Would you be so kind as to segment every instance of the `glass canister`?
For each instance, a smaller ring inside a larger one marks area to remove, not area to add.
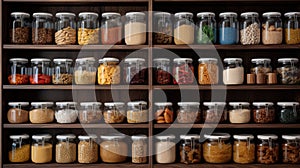
[[[219,15],[220,19],[219,26],[219,43],[222,45],[237,44],[239,41],[239,24],[237,18],[237,13],[233,12],[226,12],[224,13],[220,13]]]
[[[71,45],[76,43],[76,23],[75,19],[76,15],[73,13],[63,12],[59,12],[61,13],[56,13],[56,17],[55,30],[56,28],[55,37],[55,43],[58,45]]]
[[[31,123],[39,124],[50,123],[54,121],[54,113],[55,113],[53,109],[53,102],[31,102],[31,106],[32,108],[29,112],[29,119]]]
[[[217,33],[217,29],[215,17],[215,13],[209,12],[202,12],[197,14],[198,21],[196,25],[196,42],[199,44],[214,44],[216,43]]]
[[[119,59],[115,58],[107,57],[108,58],[99,59],[99,62],[100,64],[98,68],[98,84],[101,85],[119,84],[120,82],[120,72]]]
[[[9,34],[10,39],[10,43],[17,44],[29,44],[31,39],[30,33],[31,25],[30,19],[30,15],[29,13],[19,12],[12,12],[11,15],[11,20]]]
[[[94,64],[95,64],[95,59],[92,57],[88,57],[86,58],[80,58],[76,59],[76,64],[74,70],[75,71],[74,73],[75,83],[78,84],[95,84],[96,78],[96,73],[97,69]]]
[[[189,44],[193,44],[194,42],[194,29],[193,14],[189,12],[178,12],[180,13],[175,13],[174,32],[174,41],[176,45]]]
[[[228,104],[232,107],[231,108],[229,111],[229,119],[230,123],[249,123],[251,119],[251,115],[250,106],[249,108],[250,103],[246,102],[231,102]]]
[[[155,119],[157,123],[166,123],[168,124],[173,122],[174,120],[174,112],[172,106],[172,102],[156,102],[154,103],[156,107],[156,111],[154,115]]]
[[[275,110],[272,102],[253,102],[253,106],[254,106],[252,110],[253,115],[253,119],[255,123],[262,123],[260,124],[267,123],[273,123],[275,121],[276,113],[275,115]]]
[[[126,143],[124,141],[125,135],[123,134],[113,134],[109,135],[104,135],[99,137],[103,140],[102,141],[100,144],[100,156],[102,161],[106,163],[118,163],[126,161],[128,153],[128,147]]]
[[[111,124],[116,123],[120,123],[124,122],[124,121],[126,117],[125,109],[124,105],[126,105],[122,102],[108,102],[104,103],[105,108],[103,114],[104,119],[105,123]]]
[[[206,162],[211,163],[226,163],[231,161],[232,157],[232,145],[230,142],[230,134],[224,133],[214,133],[210,135],[206,134],[203,137],[207,139],[203,145],[203,157]]]
[[[58,124],[59,123],[73,123],[77,121],[78,113],[77,107],[77,103],[75,102],[56,102],[56,105],[55,118]]]
[[[277,105],[280,106],[280,111],[279,118],[281,123],[296,123],[298,121],[299,117],[299,102],[277,102]]]
[[[29,135],[25,134],[21,135],[11,135],[10,138],[11,140],[8,155],[9,161],[13,163],[19,163],[26,162],[30,160],[30,148],[29,139]]]
[[[127,15],[126,16],[125,31],[124,29],[125,35],[125,41],[126,45],[141,45],[146,43],[146,29],[147,31],[146,22],[146,17],[144,13],[142,12],[129,12],[125,14]]]
[[[53,66],[52,77],[52,83],[58,85],[63,84],[65,85],[72,84],[73,78],[73,71],[72,64],[73,60],[71,59],[53,59],[54,67]]]
[[[96,163],[98,160],[99,155],[98,148],[99,148],[97,143],[95,142],[97,138],[97,136],[93,134],[89,135],[83,136],[78,136],[79,141],[81,141],[78,144],[78,162],[81,163]]]
[[[226,103],[224,102],[204,102],[203,105],[206,106],[205,110],[203,110],[203,118],[205,123],[223,123],[227,121],[227,112],[226,107],[225,109]]]
[[[279,145],[277,141],[278,137],[277,135],[269,134],[265,134],[263,135],[257,135],[257,137],[259,141],[257,144],[257,161],[258,163],[267,164],[273,164],[279,161]]]
[[[298,67],[299,66],[298,63],[299,59],[297,58],[282,58],[278,59],[278,64],[277,69],[278,79],[281,84],[296,84],[300,83],[300,75]]]
[[[51,138],[53,137],[49,134],[39,134],[37,135],[33,135],[32,138],[33,141],[31,147],[31,159],[33,163],[47,163],[52,161],[52,143]]]
[[[277,12],[267,12],[262,14],[264,19],[262,26],[262,40],[263,44],[281,44],[283,39],[283,30],[281,17],[281,13]]]
[[[146,135],[135,135],[131,137],[132,141],[132,163],[147,163],[148,150],[146,149],[148,148],[147,137]]]
[[[80,105],[81,107],[79,113],[79,119],[80,123],[85,124],[96,123],[100,123],[100,122],[102,118],[102,112],[101,107],[102,103],[98,102],[81,102]]]
[[[177,119],[178,123],[199,123],[201,120],[201,116],[200,103],[198,102],[179,102],[177,103],[179,107],[179,108],[177,112]]]
[[[31,59],[31,69],[29,80],[31,85],[32,84],[37,84],[41,85],[46,84],[51,84],[51,77],[52,79],[51,73],[51,69],[50,64],[51,60],[46,58],[33,58],[35,59]]]
[[[199,62],[198,69],[198,83],[201,85],[205,85],[218,84],[219,80],[218,82],[219,75],[218,60],[214,58],[201,58],[197,61]]]
[[[102,13],[101,30],[101,40],[102,44],[107,45],[117,45],[122,43],[122,37],[123,39],[122,32],[122,24],[121,17],[120,13],[106,12],[108,13]]]
[[[159,163],[163,164],[168,163],[174,163],[176,159],[176,143],[172,141],[176,140],[174,135],[157,135],[156,138],[158,140],[155,145],[156,157],[156,162]]]
[[[67,134],[65,135],[57,135],[56,137],[57,141],[56,146],[56,162],[59,163],[72,163],[76,161],[76,145],[75,140],[76,136],[72,134]]]
[[[127,122],[130,123],[144,123],[148,122],[148,113],[147,102],[143,101],[137,101],[133,102],[128,102],[127,105]]]
[[[268,73],[272,73],[272,68],[270,64],[271,63],[271,59],[267,58],[259,58],[255,59],[251,59],[252,65],[250,72],[256,75],[256,84],[266,84],[267,82],[268,77]]]
[[[9,84],[13,85],[17,85],[28,84],[29,80],[28,71],[27,66],[28,68],[28,59],[22,58],[12,58],[8,61],[10,62],[10,66],[8,80]]]
[[[194,77],[195,79],[194,72],[194,67],[192,63],[194,61],[190,58],[177,58],[173,59],[174,64],[173,65],[173,84],[193,84],[194,82]]]
[[[159,44],[172,44],[173,38],[173,25],[172,21],[171,14],[167,12],[158,12],[154,14],[154,43]]]
[[[245,164],[254,163],[255,161],[255,147],[254,136],[252,135],[242,134],[240,135],[234,135],[233,156],[233,161],[236,163]]]
[[[126,58],[124,62],[124,79],[126,84],[147,84],[148,82],[148,72],[147,72],[145,59],[141,58]]]
[[[226,85],[236,85],[243,84],[244,80],[244,68],[242,64],[242,59],[240,58],[225,58],[224,61],[223,79],[223,83]]]
[[[163,85],[172,83],[171,82],[171,78],[170,63],[170,59],[166,58],[157,58],[153,60],[154,64],[155,71],[154,73],[155,83],[158,84]]]
[[[200,141],[200,135],[195,135],[192,134],[188,135],[180,135],[181,142],[180,145],[180,161],[181,163],[190,164],[200,163],[201,159],[201,145],[199,141]]]
[[[8,104],[10,107],[7,113],[7,118],[9,123],[15,124],[24,123],[28,122],[29,113],[28,110],[29,102],[9,102]]]
[[[283,163],[298,164],[300,163],[300,135],[299,135],[293,134],[295,135],[282,135],[283,142],[282,145],[282,161]]]
[[[246,13],[242,13],[241,16],[242,19],[240,23],[240,41],[242,45],[252,45],[259,44],[260,42],[260,27],[259,14],[256,12],[244,12]]]
[[[51,44],[53,43],[54,33],[54,28],[53,15],[50,13],[33,13],[32,32],[32,43],[35,44]]]
[[[82,12],[77,16],[79,16],[78,27],[78,43],[79,45],[98,44],[100,40],[99,34],[100,32],[100,27],[98,18],[98,14],[93,12]]]
[[[299,44],[300,42],[300,12],[289,12],[284,14],[285,18],[284,28],[285,42],[287,44]]]

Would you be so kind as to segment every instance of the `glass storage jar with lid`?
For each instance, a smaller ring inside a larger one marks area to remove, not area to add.
[[[177,119],[178,123],[199,123],[201,121],[201,117],[200,104],[199,102],[179,102],[177,103],[179,107],[179,108],[177,112]]]
[[[11,15],[11,19],[10,28],[9,32],[10,42],[14,44],[29,44],[31,39],[31,33],[30,29],[31,29],[30,15],[29,13],[19,12],[12,12]]]
[[[29,139],[29,135],[25,134],[21,135],[11,135],[9,136],[11,140],[8,155],[9,161],[13,163],[21,163],[26,162],[30,160],[30,148]]]
[[[156,12],[154,15],[154,43],[159,44],[172,44],[173,34],[173,25],[172,21],[171,14],[167,12]]]
[[[24,123],[28,122],[28,118],[29,114],[28,110],[29,102],[9,102],[8,104],[10,107],[7,113],[7,118],[9,123],[15,124]]]
[[[54,121],[54,113],[55,113],[53,109],[53,102],[31,102],[31,106],[32,108],[29,112],[29,119],[31,123],[42,124],[46,123],[50,123]]]
[[[259,84],[266,84],[267,82],[267,77],[268,73],[272,73],[272,68],[270,64],[271,63],[271,59],[267,58],[257,58],[255,59],[251,59],[252,65],[251,70],[250,70],[252,74],[256,74],[256,83]],[[258,77],[262,75],[263,79],[260,78]]]
[[[85,124],[96,123],[100,123],[100,122],[102,118],[102,112],[101,107],[102,103],[98,102],[81,102],[80,105],[81,107],[79,113],[79,119],[80,123]]]
[[[72,84],[73,76],[73,71],[72,64],[73,60],[71,59],[53,59],[54,67],[53,66],[52,79],[52,83],[55,84],[63,84],[67,85],[68,84]]]
[[[126,58],[124,62],[125,63],[124,68],[124,80],[126,84],[147,84],[147,80],[148,76],[147,72],[145,59],[141,58]]]
[[[226,107],[225,109],[226,103],[224,102],[204,102],[203,105],[207,107],[205,108],[207,109],[203,110],[203,116],[204,122],[213,123],[223,123],[227,121],[227,112]]]
[[[122,102],[108,102],[104,103],[105,108],[103,114],[104,119],[105,123],[111,124],[116,123],[120,123],[124,122],[124,121],[126,117],[125,109],[124,105],[126,105]]]
[[[72,163],[76,161],[76,145],[75,140],[76,136],[72,134],[66,134],[64,135],[57,135],[56,137],[57,141],[56,146],[56,162],[59,163]]]
[[[28,74],[30,74],[29,81],[30,79],[30,84],[42,84],[40,85],[46,84],[50,84],[51,82],[51,69],[50,64],[51,60],[46,58],[33,58],[35,59],[31,59],[31,67],[30,71],[32,71]]]
[[[254,136],[252,135],[242,134],[240,135],[234,135],[233,156],[233,161],[236,163],[244,164],[253,163],[255,162],[255,147]]]
[[[214,58],[201,58],[197,61],[199,62],[198,69],[198,81],[200,85],[205,85],[218,84],[219,73],[219,69],[217,63],[218,65],[218,60]]]
[[[300,75],[298,67],[299,66],[298,63],[299,59],[297,58],[281,58],[279,59],[278,60],[278,64],[277,68],[278,80],[279,80],[281,84],[296,84],[300,83]]]
[[[277,105],[280,106],[279,117],[281,123],[296,123],[299,119],[300,115],[299,110],[299,102],[277,102]]]
[[[95,64],[95,59],[92,57],[87,57],[85,58],[77,58],[76,60],[76,64],[74,70],[75,71],[74,73],[75,83],[78,84],[95,84],[96,78],[96,73],[97,69],[94,64]]]
[[[8,61],[10,62],[10,66],[8,80],[9,84],[13,85],[17,85],[28,84],[29,80],[28,71],[27,66],[28,68],[28,59],[22,58],[12,58]]]
[[[120,82],[120,72],[119,59],[110,57],[106,57],[108,58],[99,59],[99,62],[100,64],[98,68],[98,84],[101,85],[119,84]]]
[[[209,12],[200,12],[202,13],[198,13],[197,16],[198,20],[196,28],[196,42],[199,44],[214,44],[216,43],[217,33],[217,29],[215,17],[215,13]]]
[[[242,59],[240,58],[225,58],[224,61],[223,79],[223,83],[226,85],[236,85],[243,84],[244,80],[244,68],[242,64]]]
[[[157,58],[153,60],[154,64],[155,71],[154,73],[155,83],[158,84],[163,85],[172,83],[171,82],[171,78],[170,63],[170,59],[166,58]]]
[[[141,12],[128,12],[127,14],[126,12],[126,16],[125,31],[124,29],[125,35],[125,41],[126,45],[141,45],[146,43],[146,18],[145,13]]]
[[[56,102],[56,108],[57,106],[55,113],[55,118],[58,124],[59,123],[73,123],[77,121],[78,113],[77,107],[77,103],[75,102]]]
[[[256,12],[244,12],[246,13],[242,13],[241,16],[242,19],[240,23],[240,41],[242,45],[252,45],[259,44],[260,42],[260,27],[259,14]]]
[[[148,145],[147,144],[147,136],[145,135],[135,135],[131,137],[132,141],[132,163],[147,163],[147,155],[148,157],[147,149]]]
[[[56,13],[56,21],[55,26],[56,24],[55,31],[55,43],[58,45],[71,45],[76,43],[76,23],[75,19],[76,15],[73,13],[63,12],[59,12],[61,13]]]
[[[300,12],[289,12],[284,14],[285,17],[284,30],[285,43],[288,44],[299,44],[300,42],[300,23],[299,25],[300,19]]]
[[[278,162],[279,158],[279,145],[277,141],[278,137],[277,135],[269,134],[266,134],[262,135],[257,135],[257,137],[259,141],[257,144],[256,149],[257,147],[257,161],[258,163],[267,164],[272,164]]]
[[[239,40],[239,24],[237,18],[237,13],[233,12],[225,12],[219,14],[220,19],[221,19],[219,23],[219,43],[222,45],[237,44]]]
[[[176,45],[189,44],[193,44],[194,42],[194,29],[193,14],[189,12],[178,12],[180,13],[175,13],[174,32],[174,41]]]
[[[281,44],[283,39],[283,30],[281,17],[281,13],[277,12],[267,12],[262,14],[264,19],[262,26],[262,40],[263,44]]]
[[[283,142],[282,145],[282,161],[283,163],[298,164],[300,163],[300,135],[294,134],[290,134],[292,135],[282,135]]]
[[[32,43],[35,44],[52,44],[53,42],[54,32],[54,28],[53,15],[50,13],[33,13],[32,30]]]
[[[231,102],[228,104],[232,107],[229,111],[229,119],[230,123],[249,123],[251,119],[251,115],[250,106],[249,108],[250,103],[246,102]]]
[[[194,82],[194,77],[195,79],[194,72],[194,67],[192,63],[194,61],[190,58],[177,58],[173,59],[174,64],[173,67],[173,84],[193,84]]]
[[[123,39],[122,32],[122,24],[121,17],[120,13],[108,12],[104,13],[102,13],[101,30],[101,40],[102,44],[107,45],[117,45],[122,43],[122,37]]]
[[[172,102],[156,102],[154,103],[156,107],[156,111],[154,115],[155,119],[157,123],[166,123],[168,124],[173,122],[174,121],[173,117],[174,119],[174,112],[172,106]]]
[[[253,119],[255,123],[262,123],[260,124],[267,123],[273,123],[275,121],[276,113],[275,115],[275,110],[272,102],[253,102],[253,106],[254,106],[252,110],[253,115]]]
[[[157,135],[156,138],[158,140],[155,145],[156,158],[156,162],[159,163],[163,163],[161,164],[168,163],[174,163],[176,159],[176,143],[172,141],[176,140],[174,135]]]
[[[99,148],[97,143],[96,142],[97,136],[93,134],[89,134],[91,135],[84,135],[78,136],[79,141],[81,141],[78,144],[78,162],[81,163],[96,163],[98,160],[99,155],[98,148]]]
[[[148,122],[148,115],[147,102],[143,101],[137,101],[133,102],[128,102],[127,105],[127,122],[130,123],[144,123]]]
[[[82,12],[77,16],[79,16],[78,27],[78,43],[79,45],[98,44],[100,39],[99,35],[100,31],[99,25],[98,14],[93,12]]]
[[[116,134],[103,135],[99,137],[103,140],[102,141],[100,144],[100,156],[102,161],[106,163],[118,163],[126,161],[128,153],[128,147],[124,140],[125,139],[125,135],[120,133]]]
[[[201,159],[201,145],[199,141],[200,139],[200,135],[188,134],[190,135],[180,135],[181,142],[180,145],[180,162],[182,163],[189,164],[200,163]]]
[[[52,161],[52,143],[51,138],[53,137],[49,134],[40,134],[36,135],[33,135],[32,137],[33,143],[32,141],[31,152],[31,159],[33,163],[47,163]]]

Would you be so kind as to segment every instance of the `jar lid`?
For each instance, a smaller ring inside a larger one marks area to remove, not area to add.
[[[252,104],[255,106],[266,106],[267,105],[271,106],[275,105],[271,102],[253,102]]]
[[[234,135],[233,138],[239,140],[246,140],[250,139],[250,140],[254,139],[254,136],[250,134],[242,134],[238,135]]]
[[[33,17],[42,16],[46,16],[50,17],[54,16],[50,13],[45,13],[41,12],[39,13],[33,13]]]
[[[56,106],[64,106],[71,105],[76,106],[77,104],[77,102],[56,102]]]
[[[178,104],[177,102],[178,106],[198,106],[201,104],[198,102],[178,102]]]
[[[95,61],[94,57],[87,57],[85,58],[78,58],[77,57],[76,62],[84,63],[85,62],[95,62]]]
[[[167,12],[157,12],[153,15],[156,16],[160,16],[164,15],[171,16],[171,13]]]
[[[126,104],[122,102],[107,102],[105,103],[104,104],[104,105],[109,107],[116,106],[123,106]]]
[[[277,102],[277,105],[280,106],[292,106],[297,105],[298,107],[299,103],[300,102]]]
[[[229,139],[230,138],[230,134],[226,133],[213,133],[210,135],[206,134],[203,136],[207,139],[217,140],[220,139]]]
[[[145,135],[135,135],[130,138],[134,141],[135,140],[146,140],[147,138],[147,136]]]
[[[106,57],[106,58],[99,59],[99,63],[108,62],[119,62],[119,59],[110,57]]]
[[[271,61],[271,59],[267,58],[258,58],[254,59],[251,59],[251,62],[254,63],[264,63],[265,62],[270,63]]]
[[[74,60],[70,59],[53,59],[54,64],[55,63],[66,62],[72,62]]]
[[[80,140],[84,140],[97,139],[97,135],[93,134],[89,134],[91,135],[82,135],[78,136],[79,141]]]
[[[17,16],[22,15],[20,16],[30,17],[30,14],[29,13],[21,12],[13,12],[12,11],[11,16]]]
[[[215,58],[199,58],[198,60],[199,64],[201,62],[213,62],[217,63],[219,61]]]
[[[156,62],[170,62],[170,59],[166,58],[157,58],[152,61]]]
[[[66,16],[70,17],[74,17],[77,16],[73,13],[67,12],[59,12],[58,14],[57,12],[55,16],[58,17]]]
[[[300,60],[297,58],[282,58],[278,59],[278,62],[282,63],[291,62],[297,62]]]
[[[28,106],[29,104],[29,102],[9,102],[8,105],[11,106]]]
[[[10,139],[15,139],[13,140],[17,139],[21,139],[19,138],[24,139],[29,139],[29,135],[25,134],[21,135],[10,135]]]
[[[143,105],[147,105],[147,102],[143,101],[135,101],[133,102],[129,102],[128,101],[127,106],[134,106]]]
[[[157,106],[172,106],[172,102],[155,102],[154,104]]]
[[[260,15],[256,12],[243,12],[245,13],[241,13],[241,17],[252,16],[256,16],[257,17]]]
[[[299,16],[300,14],[300,12],[289,12],[284,14],[285,17],[294,16]]]
[[[52,60],[45,58],[35,58],[30,60],[32,61],[30,62],[36,62],[34,63],[41,62],[49,62]]]
[[[204,102],[203,105],[206,106],[216,106],[216,105],[220,106],[224,106],[227,104],[224,102]]]
[[[248,106],[251,104],[248,102],[229,102],[229,105],[232,106],[240,106],[240,105],[244,106]]]
[[[282,135],[282,139],[289,140],[300,140],[300,134],[293,134],[289,135]]]
[[[33,134],[32,139],[37,140],[47,139],[46,140],[53,138],[52,137],[50,134],[36,134],[38,135],[34,135]]]
[[[136,15],[145,16],[145,13],[141,12],[130,12],[126,13],[126,16],[132,16]]]
[[[92,106],[97,105],[95,106],[100,106],[103,104],[100,102],[82,102],[81,101],[80,106]]]
[[[206,16],[209,17],[207,16],[214,17],[215,17],[215,13],[211,12],[201,12],[197,14],[198,19],[199,18],[205,16]]]
[[[28,61],[28,59],[22,58],[12,58],[8,61],[13,62],[22,62],[27,63]]]
[[[277,140],[278,138],[278,136],[273,134],[266,134],[262,135],[257,135],[257,138],[262,140],[266,140],[270,139]]]
[[[77,137],[73,134],[66,134],[62,135],[58,135],[55,137],[59,140],[73,139],[74,139]]]
[[[267,13],[263,13],[263,17],[274,16],[280,17],[281,15],[281,13],[279,12],[265,12]]]
[[[156,136],[156,139],[161,140],[168,140],[166,139],[174,140],[175,139],[175,135],[171,135],[173,134],[169,135],[160,135]]]
[[[112,12],[104,12],[106,13],[102,13],[102,17],[116,16],[121,16],[121,14],[120,13]]]
[[[120,139],[124,139],[126,137],[125,134],[119,133],[116,133],[112,134],[104,135],[100,136],[101,139],[106,140],[111,140]]]
[[[52,102],[31,102],[31,106],[39,106],[44,105],[48,107],[53,106],[54,103]]]
[[[242,62],[243,61],[242,58],[225,58],[224,61],[225,62],[229,63],[234,62]]]
[[[192,58],[175,58],[174,60],[173,58],[173,62],[178,62],[176,63],[185,62],[192,62],[193,61]]]
[[[94,12],[81,12],[81,14],[80,12],[78,16],[81,17],[89,15],[92,15],[98,17],[98,14]]]
[[[220,13],[219,16],[219,17],[223,17],[228,16],[237,17],[237,13],[233,12],[222,12],[224,13]]]
[[[174,16],[176,17],[184,15],[188,15],[192,17],[193,17],[193,13],[187,12],[178,12],[177,14],[176,12]]]
[[[126,63],[137,62],[145,62],[145,59],[141,58],[126,58],[124,62]]]
[[[200,139],[200,135],[194,134],[190,134],[186,135],[180,135],[180,139],[186,140],[189,139]]]

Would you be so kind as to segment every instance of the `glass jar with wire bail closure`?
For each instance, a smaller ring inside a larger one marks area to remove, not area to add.
[[[122,39],[123,39],[121,15],[120,13],[108,12],[104,13],[102,13],[101,30],[101,43],[104,45],[117,45],[122,43]]]
[[[240,135],[234,135],[233,154],[233,161],[236,163],[243,164],[254,163],[255,161],[255,147],[254,136],[252,135],[242,134]]]
[[[98,78],[98,84],[101,85],[119,84],[120,82],[120,72],[119,59],[110,57],[105,57],[107,58],[99,59],[99,65],[97,74]]]
[[[229,104],[231,107],[231,109],[229,111],[229,119],[230,123],[249,123],[251,119],[251,111],[249,105],[251,104],[247,102],[229,102]]]
[[[125,31],[124,29],[125,35],[125,41],[126,45],[141,45],[146,43],[146,39],[147,35],[146,30],[147,30],[146,23],[146,17],[145,13],[141,12],[129,12],[125,14],[127,15],[126,16]]]
[[[252,113],[254,122],[257,123],[263,124],[268,123],[273,123],[275,121],[276,117],[275,108],[274,110],[273,103],[271,102],[253,102],[253,106]]]
[[[78,162],[81,163],[95,163],[98,161],[99,155],[99,147],[96,141],[97,140],[97,136],[93,134],[89,134],[91,135],[82,135],[78,136],[79,141],[78,146]]]
[[[8,158],[11,163],[22,163],[26,162],[30,160],[30,148],[29,139],[29,135],[25,134],[21,135],[11,135],[9,136],[10,140],[9,147]]]
[[[148,122],[148,115],[147,102],[143,101],[134,101],[132,102],[128,102],[127,105],[127,122],[130,123],[144,123]]]
[[[53,43],[54,33],[54,28],[53,15],[50,13],[33,13],[32,30],[32,43],[35,44],[51,44]]]
[[[56,13],[55,32],[55,43],[58,45],[72,45],[76,43],[76,23],[75,19],[76,15],[74,13],[62,12],[58,12],[60,13]]]
[[[116,123],[120,123],[124,122],[125,118],[126,118],[125,105],[123,102],[106,102],[105,104],[104,102],[105,109],[104,107],[103,115],[105,123],[112,124]]]
[[[299,121],[300,115],[299,106],[299,102],[277,102],[277,104],[279,107],[279,119],[281,123],[297,123],[295,122]]]
[[[57,163],[72,163],[76,161],[76,144],[75,140],[76,136],[72,134],[66,134],[64,135],[57,135],[56,137],[57,141],[55,149],[55,159]]]
[[[201,152],[200,135],[189,134],[187,135],[180,135],[181,142],[180,145],[179,150],[180,148],[180,161],[181,163],[190,164],[200,163],[201,159]]]
[[[174,41],[176,45],[189,44],[193,44],[194,42],[194,29],[193,14],[189,12],[178,12],[180,13],[175,13],[174,32]]]
[[[141,58],[126,58],[124,62],[124,82],[127,84],[137,85],[140,84],[147,84],[148,82],[148,76],[145,59]]]
[[[102,118],[102,112],[101,107],[102,103],[100,102],[81,102],[80,105],[79,115],[78,120],[79,118],[80,123],[85,124],[96,123],[100,123],[100,122]]]
[[[29,102],[8,102],[9,109],[7,113],[7,118],[9,123],[15,124],[24,123],[28,122],[29,118],[29,112],[28,110]]]
[[[147,146],[148,148],[148,142],[147,144],[148,137],[145,135],[135,135],[131,137],[132,141],[132,163],[142,164],[143,163],[147,163],[148,153]]]
[[[53,102],[31,102],[31,108],[32,108],[29,112],[29,119],[31,123],[37,124],[41,124],[50,123],[54,121],[54,118],[55,112],[53,109]]]
[[[46,84],[50,84],[51,82],[51,77],[52,79],[51,72],[51,68],[50,66],[51,60],[46,58],[33,58],[35,59],[31,59],[31,67],[29,70],[30,77],[29,78],[30,84],[37,84],[41,85]]]
[[[44,163],[48,163],[52,161],[52,153],[53,149],[52,140],[51,141],[52,136],[49,134],[38,134],[32,136],[32,142],[33,140],[31,147],[31,159],[33,163],[39,163],[37,164]]]
[[[156,12],[154,15],[154,43],[159,44],[172,44],[173,38],[173,24],[171,14],[167,12]]]
[[[82,12],[77,16],[79,16],[78,27],[78,44],[81,45],[95,44],[99,44],[100,38],[99,36],[100,32],[100,26],[98,18],[98,14],[93,12]]]
[[[241,14],[240,30],[240,41],[242,45],[252,45],[259,44],[260,42],[260,27],[259,14],[256,12],[246,12]]]
[[[163,85],[170,84],[171,82],[171,76],[170,63],[170,59],[166,58],[156,58],[153,60],[154,64],[154,75],[155,83],[158,84]]]
[[[52,82],[53,84],[62,85],[67,85],[72,84],[73,78],[73,71],[72,64],[73,60],[71,59],[60,59],[56,58],[58,59],[53,59],[53,64],[52,78]]]
[[[206,107],[205,108],[203,111],[203,119],[205,123],[223,123],[227,121],[227,116],[226,103],[224,102],[205,102],[202,104]]]
[[[75,123],[77,120],[78,114],[77,103],[75,102],[56,102],[56,108],[57,106],[55,113],[55,118],[57,122],[62,124],[71,123]]]
[[[239,42],[239,24],[237,18],[237,13],[233,12],[227,12],[223,13],[220,13],[219,15],[220,19],[219,26],[219,42],[221,45],[225,45],[236,44]]]
[[[268,44],[281,44],[283,40],[283,30],[281,17],[281,13],[277,12],[265,12],[267,13],[263,13],[263,21],[264,19],[262,26],[262,40],[263,44],[267,45]]]
[[[199,62],[198,69],[198,83],[201,85],[205,85],[218,84],[219,80],[219,73],[218,60],[214,58],[201,58],[197,61]]]
[[[298,84],[300,83],[300,79],[299,64],[298,65],[299,59],[297,58],[279,58],[278,61],[277,69],[278,79],[281,84],[287,84],[285,85],[292,84]]]
[[[179,102],[177,103],[179,107],[177,111],[177,119],[178,123],[199,123],[201,120],[201,116],[200,103],[198,102]]]
[[[12,12],[10,16],[11,16],[11,20],[10,24],[9,35],[10,43],[17,44],[29,44],[31,40],[31,28],[30,15],[29,13],[19,12]]]
[[[193,84],[194,82],[195,77],[194,74],[194,67],[192,63],[194,61],[190,58],[177,58],[173,59],[173,84],[180,84],[178,85],[185,84]]]
[[[96,73],[97,69],[95,66],[95,59],[92,57],[87,57],[85,58],[78,58],[77,57],[75,66],[74,71],[75,84],[95,84],[96,78]]]
[[[18,85],[27,84],[29,83],[28,68],[28,59],[22,58],[12,58],[8,61],[10,62],[10,67],[8,76],[8,80],[9,84],[14,85]]]
[[[285,43],[288,44],[299,44],[300,42],[300,12],[289,12],[284,14],[285,17],[284,30]]]
[[[217,27],[215,17],[215,13],[209,12],[202,12],[197,14],[198,21],[196,25],[196,43],[199,44],[214,44],[216,43],[217,35]]]
[[[290,135],[282,135],[282,139],[283,141],[281,146],[282,156],[282,161],[283,163],[294,164],[299,164],[300,162],[300,135],[296,134],[292,134]]]
[[[269,134],[265,134],[261,135],[257,135],[258,141],[260,141],[256,144],[257,156],[256,154],[257,162],[257,163],[268,164],[273,164],[278,162],[279,160],[279,145],[277,141],[278,137],[277,135]]]
[[[156,162],[161,164],[174,163],[176,160],[176,143],[174,142],[175,138],[175,136],[173,135],[157,135],[156,138],[158,140],[155,144],[155,150],[156,154],[155,159],[156,157]]]

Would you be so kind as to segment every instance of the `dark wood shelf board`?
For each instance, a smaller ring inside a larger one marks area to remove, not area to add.
[[[61,124],[52,123],[48,124],[4,124],[3,127],[6,128],[43,128],[60,129],[65,128],[63,129],[70,128],[127,128],[131,129],[140,128],[149,128],[149,124],[125,124],[127,123],[121,124]]]
[[[128,90],[126,89],[135,90],[148,90],[148,85],[109,85],[105,86],[93,85],[3,85],[3,89],[5,90],[18,89],[28,89],[37,90],[41,89],[48,90],[88,90]]]
[[[181,89],[192,90],[200,89],[198,90],[225,90],[223,89],[230,90],[298,90],[300,89],[300,85],[235,85],[233,86],[217,85],[177,85],[154,85],[153,87],[154,89],[171,90],[177,90]]]
[[[300,128],[300,124],[218,124],[216,127],[216,124],[154,124],[154,128],[192,128],[238,128],[253,128],[257,129],[266,128]]]
[[[5,44],[3,46],[4,49],[14,49],[18,50],[22,49],[23,50],[112,50],[136,50],[145,48],[149,48],[149,46],[147,45],[113,45],[115,46],[107,45],[83,45],[85,46],[77,45],[29,45],[31,44],[23,45]]]
[[[192,164],[188,165],[177,163],[179,164],[154,164],[154,168],[180,168],[184,167],[193,168],[242,168],[240,167],[247,168],[271,168],[269,167],[276,168],[281,168],[285,167],[294,168],[299,168],[299,165],[295,164],[241,164],[236,164],[232,163],[226,164],[206,164],[208,163],[200,164]]]
[[[50,167],[59,168],[75,168],[73,167],[80,168],[97,168],[101,167],[110,168],[128,168],[132,167],[137,168],[144,168],[148,166],[148,164],[134,164],[130,163],[114,164],[106,164],[102,163],[96,164],[80,164],[76,163],[72,164],[59,164],[55,163],[43,164],[25,163],[23,164],[5,164],[4,163],[3,168],[40,168]]]

